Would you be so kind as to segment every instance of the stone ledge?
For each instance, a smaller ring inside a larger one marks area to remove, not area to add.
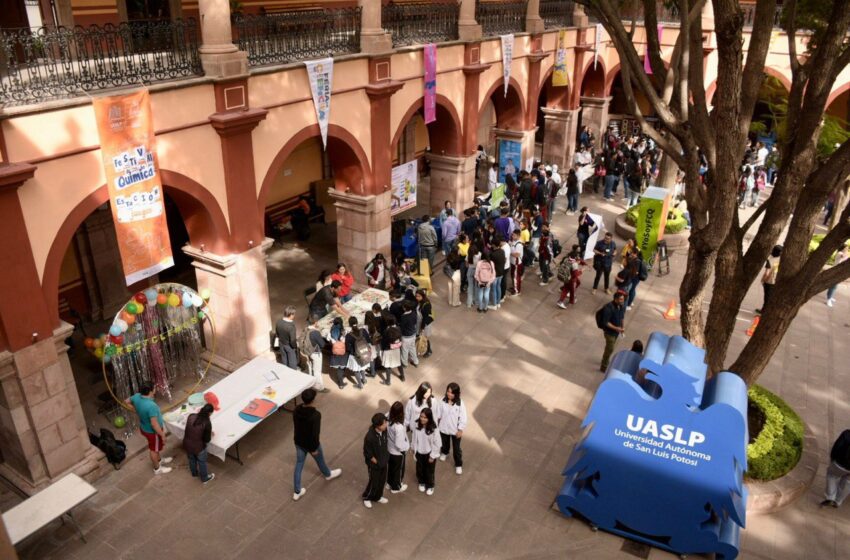
[[[748,490],[747,507],[748,514],[767,514],[776,512],[784,508],[804,495],[813,482],[817,472],[819,463],[819,448],[817,440],[808,425],[804,422],[805,430],[804,434],[802,455],[797,465],[786,475],[773,481],[765,482],[750,480],[746,482]]]
[[[687,247],[689,239],[689,230],[683,230],[682,232],[673,234],[665,234],[663,238],[667,244],[668,250],[677,249]],[[628,224],[625,219],[626,213],[624,212],[616,217],[615,224],[615,231],[617,235],[624,239],[635,238],[636,232],[636,228]]]

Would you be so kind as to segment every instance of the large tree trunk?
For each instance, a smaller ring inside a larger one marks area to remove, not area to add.
[[[696,244],[690,243],[688,250],[688,255],[686,273],[681,283],[679,292],[682,309],[680,320],[683,336],[697,346],[703,347],[705,343],[703,313],[703,305],[706,287],[710,278],[713,265],[716,256],[716,252],[701,253],[698,249]]]
[[[713,285],[713,292],[706,325],[705,343],[709,373],[710,377],[723,370],[730,340],[735,328],[738,311],[751,283],[742,281],[740,257],[740,241],[734,231],[729,234],[718,252],[715,264],[715,277]]]

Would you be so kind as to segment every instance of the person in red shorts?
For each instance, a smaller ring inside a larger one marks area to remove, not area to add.
[[[161,453],[163,449],[166,437],[164,429],[164,420],[159,407],[154,400],[153,387],[149,384],[144,384],[140,387],[140,391],[124,401],[134,408],[139,418],[141,434],[145,437],[148,443],[149,453],[155,474],[165,474],[171,471],[170,467],[164,466],[172,461],[172,457],[162,457]]]

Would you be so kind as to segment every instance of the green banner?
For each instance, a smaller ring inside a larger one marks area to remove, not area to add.
[[[641,196],[637,223],[636,236],[637,245],[644,261],[651,262],[654,256],[659,238],[663,239],[663,232],[666,225],[669,194],[667,190],[659,187],[649,187]]]
[[[492,192],[490,197],[489,202],[491,208],[498,208],[500,202],[505,198],[506,184],[501,183],[496,186]]]

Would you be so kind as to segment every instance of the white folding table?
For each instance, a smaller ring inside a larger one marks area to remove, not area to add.
[[[67,515],[77,530],[82,540],[86,542],[83,532],[73,517],[71,512],[72,508],[84,502],[98,491],[95,488],[76,474],[71,473],[34,495],[28,498],[2,515],[11,543],[15,545],[53,521]]]
[[[379,304],[384,309],[390,302],[389,292],[375,288],[368,288],[362,292],[354,295],[351,300],[342,305],[351,316],[357,317],[359,326],[364,327],[365,316],[366,312],[370,311],[375,303]],[[333,310],[320,319],[317,325],[323,336],[327,338],[330,332],[334,317],[341,317],[335,310]],[[348,324],[347,319],[344,319],[344,326],[348,329]]]
[[[224,461],[228,456],[242,464],[239,454],[238,442],[249,432],[263,421],[250,422],[243,419],[238,415],[254,398],[271,400],[279,407],[298,396],[303,391],[313,385],[316,381],[313,377],[263,357],[256,357],[205,391],[212,392],[219,398],[220,410],[211,414],[213,436],[207,447],[208,453]],[[166,426],[171,433],[182,440],[188,415],[198,410],[200,406],[191,406],[183,410],[175,411],[164,416]],[[266,387],[271,389],[276,393],[273,397],[263,394]],[[235,455],[228,454],[229,448],[234,448]]]

